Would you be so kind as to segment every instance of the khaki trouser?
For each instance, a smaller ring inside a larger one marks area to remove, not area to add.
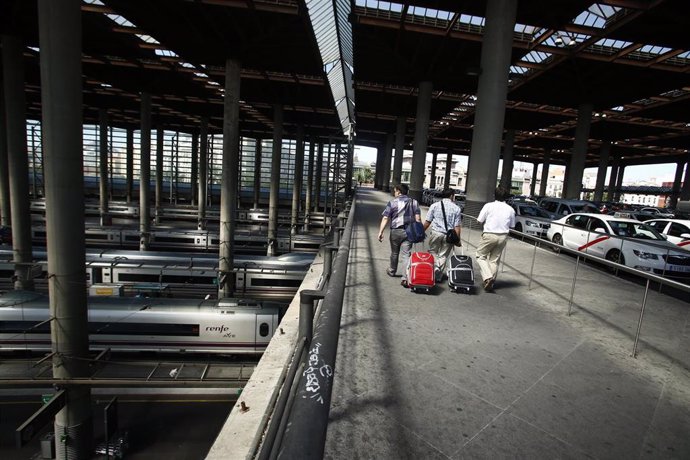
[[[476,253],[477,263],[481,272],[482,280],[495,279],[497,274],[500,256],[506,244],[508,234],[483,233]]]
[[[435,257],[435,270],[436,280],[440,281],[442,275],[446,273],[446,268],[447,260],[451,253],[453,248],[453,246],[445,241],[445,234],[433,231],[432,230],[428,238],[429,252]]]

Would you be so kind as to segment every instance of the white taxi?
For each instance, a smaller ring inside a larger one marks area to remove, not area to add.
[[[683,249],[690,251],[690,220],[672,219],[653,219],[645,221],[645,224],[649,225],[660,233],[666,236],[667,240],[672,243]]]
[[[585,213],[574,213],[552,222],[547,234],[548,239],[567,248],[604,258],[642,271],[659,275],[678,276],[690,276],[690,255],[685,251],[679,250],[675,244],[669,242],[653,228],[637,220],[606,215]]]
[[[552,215],[543,209],[533,204],[521,202],[514,202],[512,205],[516,213],[515,220],[516,221],[515,228],[516,231],[542,238],[546,237],[552,219]]]

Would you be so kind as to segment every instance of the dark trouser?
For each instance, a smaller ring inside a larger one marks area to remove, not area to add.
[[[397,229],[391,229],[390,234],[390,244],[391,248],[390,267],[393,272],[397,272],[398,261],[400,253],[402,249],[402,279],[406,280],[407,273],[406,272],[412,248],[412,243],[406,239],[407,237],[404,227]]]

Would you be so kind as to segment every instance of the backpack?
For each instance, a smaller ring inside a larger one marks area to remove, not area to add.
[[[426,236],[422,222],[417,222],[414,214],[412,206],[409,204],[413,202],[411,198],[407,203],[405,212],[411,214],[411,223],[405,225],[406,239],[413,243],[420,243],[424,241]]]

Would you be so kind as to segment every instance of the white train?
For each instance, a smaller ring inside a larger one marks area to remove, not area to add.
[[[134,351],[243,354],[259,354],[264,351],[279,324],[279,307],[249,300],[223,299],[213,301],[153,298],[121,298],[89,297],[88,302],[90,350]],[[0,350],[51,351],[51,345],[48,297],[39,293],[26,291],[11,291],[0,296]]]
[[[86,253],[86,267],[87,285],[103,283],[123,285],[125,295],[132,295],[153,290],[157,286],[166,289],[160,294],[184,297],[203,297],[207,295],[216,296],[218,289],[218,255],[205,253],[161,252],[143,252],[132,250],[97,250],[89,249]],[[293,298],[316,255],[312,253],[289,253],[275,257],[248,255],[237,255],[234,261],[235,295],[285,300]],[[3,246],[0,250],[0,290],[13,289],[11,278],[14,273],[13,254],[11,247]],[[36,290],[47,293],[47,255],[44,250],[34,249],[33,256],[35,263],[33,273]]]

